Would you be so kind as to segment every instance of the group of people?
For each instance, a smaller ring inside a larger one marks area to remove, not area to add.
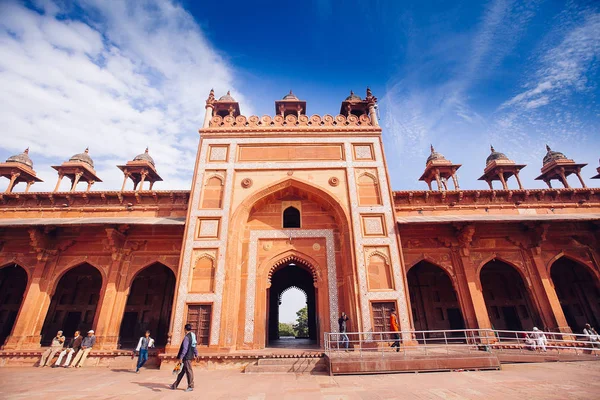
[[[86,337],[81,336],[80,331],[76,331],[72,339],[65,345],[65,338],[62,330],[59,330],[56,335],[52,340],[51,345],[42,355],[39,363],[39,367],[46,367],[52,365],[52,361],[55,355],[59,353],[57,360],[52,367],[61,367],[62,361],[66,354],[66,359],[62,367],[67,368],[82,367],[95,344],[96,338],[93,330],[89,330]]]
[[[530,350],[540,350],[544,352],[547,351],[546,347],[548,340],[545,334],[536,327],[533,327],[532,332],[523,332],[522,335],[526,348]],[[587,342],[586,347],[590,347],[594,348],[599,347],[600,349],[600,336],[594,328],[588,323],[583,330],[583,334],[584,334]]]

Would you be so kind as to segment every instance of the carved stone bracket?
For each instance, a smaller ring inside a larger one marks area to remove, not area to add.
[[[549,223],[524,223],[529,228],[531,244],[532,249],[536,255],[541,255],[541,246],[543,242],[547,240],[547,235],[550,225]]]
[[[457,237],[460,247],[462,256],[469,256],[470,252],[470,248],[475,232],[475,224],[453,224],[457,232]]]
[[[37,254],[36,257],[38,261],[47,261],[49,257],[56,255],[58,251],[54,249],[50,249],[49,237],[47,229],[31,228],[28,231],[30,239],[30,244],[34,252]]]

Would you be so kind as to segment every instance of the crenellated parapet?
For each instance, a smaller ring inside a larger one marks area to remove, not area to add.
[[[224,131],[247,130],[267,130],[279,131],[288,129],[300,132],[307,130],[327,131],[328,129],[335,130],[343,130],[344,134],[349,130],[366,130],[374,132],[380,132],[380,128],[373,125],[369,116],[365,114],[358,117],[354,115],[345,116],[340,114],[336,116],[328,115],[321,116],[317,115],[308,116],[303,114],[299,116],[289,114],[285,116],[277,115],[273,117],[266,115],[260,117],[255,115],[248,117],[241,115],[235,117],[230,115],[223,117],[216,115],[211,118],[209,128],[202,131],[209,131],[219,130]]]

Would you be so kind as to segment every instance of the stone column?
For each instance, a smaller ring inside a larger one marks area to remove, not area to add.
[[[123,316],[122,309],[120,315],[117,315],[118,310],[117,304],[122,304],[124,309],[127,294],[118,290],[119,283],[121,279],[120,270],[122,266],[121,257],[117,257],[111,264],[106,284],[104,286],[98,306],[95,328],[98,341],[98,345],[99,349],[110,350],[117,350],[120,325]]]
[[[481,287],[481,284],[477,272],[477,266],[473,264],[469,256],[464,254],[463,250],[461,250],[460,260],[464,270],[464,276],[470,297],[471,297],[475,320],[477,323],[477,328],[484,329],[491,329],[491,324]]]
[[[20,175],[20,173],[18,172],[12,172],[9,184],[5,192],[5,193],[9,193],[12,191],[14,184],[16,180]]]
[[[72,184],[71,191],[75,191],[77,184],[78,183],[80,179],[83,174],[80,172],[78,173],[76,173],[72,182]]]
[[[58,180],[54,190],[54,192],[57,192],[59,189],[61,182],[64,177],[64,174],[60,173],[59,172],[58,179]]]
[[[521,181],[519,177],[519,172],[517,171],[515,171],[515,177],[518,183],[519,187],[519,189],[523,189],[523,187]]]
[[[532,288],[535,295],[540,301],[540,311],[543,322],[548,328],[552,329],[557,328],[560,332],[573,333],[568,324],[549,273],[546,269],[544,262],[541,256],[541,251],[532,250],[530,254],[533,264],[532,266],[535,270],[536,281]]]
[[[32,181],[28,181],[30,182],[27,182],[27,187],[26,185],[25,193],[28,193],[30,189],[31,185],[32,185],[36,182]]]

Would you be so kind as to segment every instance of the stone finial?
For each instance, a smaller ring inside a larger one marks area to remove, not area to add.
[[[434,147],[431,143],[430,146],[431,153],[432,155],[435,151]]]
[[[491,153],[495,152],[495,150],[493,146],[494,145],[490,145],[490,147]]]
[[[207,106],[208,105],[214,103],[215,100],[214,89],[211,88],[209,95],[206,101]]]
[[[549,153],[551,150],[551,149],[549,145],[547,143],[546,145],[546,149]]]

